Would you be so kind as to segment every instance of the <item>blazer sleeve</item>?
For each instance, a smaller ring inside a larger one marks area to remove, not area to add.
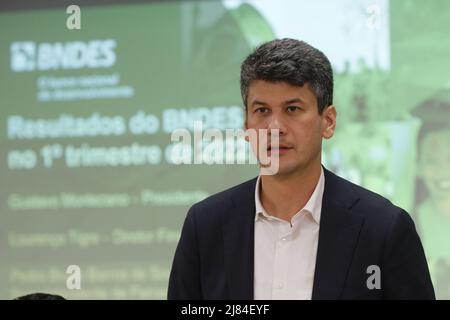
[[[170,300],[193,299],[202,299],[201,285],[200,280],[200,263],[196,232],[195,213],[194,205],[189,209],[182,228],[181,236],[176,249],[169,278],[168,291],[167,298]]]
[[[384,299],[435,299],[435,295],[424,251],[419,237],[416,231],[413,221],[407,212],[401,209],[401,211],[394,215],[394,216],[386,242],[381,270],[381,281]]]

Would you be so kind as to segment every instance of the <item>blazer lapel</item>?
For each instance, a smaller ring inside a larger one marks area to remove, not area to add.
[[[232,199],[233,205],[230,209],[226,211],[222,217],[224,247],[225,267],[229,288],[230,297],[234,299],[251,300],[254,296],[253,290],[254,260],[254,225],[255,211],[254,194],[256,183],[256,178],[242,185],[240,190],[237,191]]]
[[[350,192],[346,192],[345,188],[346,184],[340,182],[340,178],[325,169],[325,184],[322,207],[316,263],[312,299],[339,299],[345,284],[346,276],[352,260],[354,250],[358,241],[359,233],[363,223],[363,217],[354,214],[349,210],[359,200],[356,196]]]

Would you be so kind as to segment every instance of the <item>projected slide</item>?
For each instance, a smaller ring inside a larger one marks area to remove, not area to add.
[[[66,6],[27,9],[7,8],[0,13],[0,240],[0,298],[9,299],[33,292],[50,292],[71,299],[165,299],[171,262],[185,215],[192,204],[220,191],[257,176],[257,165],[237,162],[249,151],[246,142],[238,138],[234,141],[229,163],[194,163],[199,152],[207,160],[205,145],[187,144],[190,163],[181,163],[172,134],[178,130],[193,133],[196,120],[205,129],[242,129],[245,115],[239,89],[240,62],[258,45],[274,38],[290,37],[303,40],[320,49],[330,58],[335,74],[335,104],[339,115],[336,135],[324,145],[323,162],[328,169],[384,196],[405,209],[413,216],[424,245],[437,297],[450,299],[450,34],[450,1],[372,1],[224,0],[220,1],[159,1],[81,6],[80,29],[68,29]],[[81,288],[74,288],[74,275],[80,275]]]

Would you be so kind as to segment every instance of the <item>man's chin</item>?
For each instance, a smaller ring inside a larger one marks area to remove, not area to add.
[[[268,166],[260,166],[260,172],[264,173],[266,175],[271,175],[279,177],[283,177],[291,175],[298,171],[296,166],[293,166],[286,163],[283,163],[283,161],[278,162],[278,166],[274,165]]]

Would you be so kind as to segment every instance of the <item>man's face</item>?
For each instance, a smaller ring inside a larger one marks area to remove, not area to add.
[[[247,100],[247,108],[245,125],[247,129],[253,129],[257,130],[267,129],[268,138],[270,142],[270,132],[275,129],[279,129],[279,149],[271,149],[269,144],[268,157],[277,152],[279,157],[279,166],[278,175],[288,175],[305,170],[312,164],[320,164],[321,154],[322,138],[329,138],[333,135],[336,121],[336,112],[333,106],[326,107],[321,116],[318,112],[318,106],[316,96],[308,84],[301,86],[294,86],[284,82],[270,82],[258,80],[252,82],[249,88]]]
[[[450,148],[448,148],[448,143],[450,136],[450,129],[430,132],[424,139],[422,143],[422,152],[420,156],[420,172],[423,179],[432,198],[436,201],[440,202],[444,207],[444,202],[447,212],[450,210]]]

